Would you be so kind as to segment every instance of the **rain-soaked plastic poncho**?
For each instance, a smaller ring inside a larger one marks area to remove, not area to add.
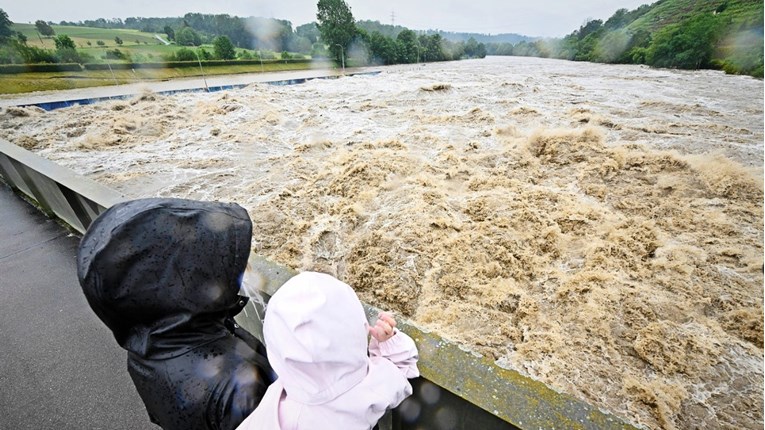
[[[170,199],[141,199],[118,204],[110,208],[94,221],[81,241],[77,259],[79,281],[91,308],[110,329],[120,346],[128,351],[128,371],[146,407],[152,421],[167,429],[233,429],[256,408],[271,380],[272,372],[265,357],[265,349],[259,341],[235,324],[232,318],[245,306],[246,298],[238,296],[240,281],[248,260],[253,226],[246,211],[236,204]]]

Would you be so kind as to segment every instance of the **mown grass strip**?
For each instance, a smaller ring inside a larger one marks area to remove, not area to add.
[[[198,67],[178,68],[119,70],[84,70],[80,72],[47,72],[0,75],[0,94],[16,94],[39,91],[61,90],[146,82],[155,82],[181,78],[202,77],[202,73]],[[292,70],[306,70],[321,67],[329,68],[333,67],[333,63],[314,63],[274,63],[259,65],[236,65],[203,67],[204,76],[251,73],[287,71]]]

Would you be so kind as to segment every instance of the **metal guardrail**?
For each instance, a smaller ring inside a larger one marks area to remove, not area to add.
[[[489,359],[466,351],[456,344],[423,329],[408,321],[399,321],[399,327],[416,341],[420,354],[419,366],[423,377],[413,381],[414,394],[381,423],[381,429],[472,429],[636,429],[618,418],[570,396],[556,392],[545,385],[511,370],[501,368]],[[84,233],[91,221],[107,208],[127,197],[4,140],[0,139],[0,176],[14,189],[22,192],[35,201],[46,214],[60,218],[80,233]],[[292,269],[275,264],[258,256],[252,256],[249,263],[266,281],[260,288],[267,300],[287,279],[297,273]],[[264,313],[251,302],[237,318],[240,324],[262,339],[261,321],[255,316]],[[377,315],[377,308],[364,304],[368,315]]]

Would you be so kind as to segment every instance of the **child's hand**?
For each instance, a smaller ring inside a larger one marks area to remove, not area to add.
[[[378,315],[378,319],[375,324],[375,325],[368,328],[369,334],[379,342],[384,342],[390,339],[396,333],[395,329],[396,323],[392,315],[386,312],[382,312]]]

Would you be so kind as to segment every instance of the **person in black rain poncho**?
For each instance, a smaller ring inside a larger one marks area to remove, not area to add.
[[[263,345],[254,337],[234,323],[233,317],[241,311],[248,300],[238,294],[250,251],[252,224],[246,211],[236,204],[170,199],[142,199],[117,204],[106,211],[93,222],[81,241],[77,257],[78,277],[88,302],[95,313],[111,330],[119,345],[127,351],[128,371],[152,421],[165,429],[234,429],[255,409],[273,378]]]

